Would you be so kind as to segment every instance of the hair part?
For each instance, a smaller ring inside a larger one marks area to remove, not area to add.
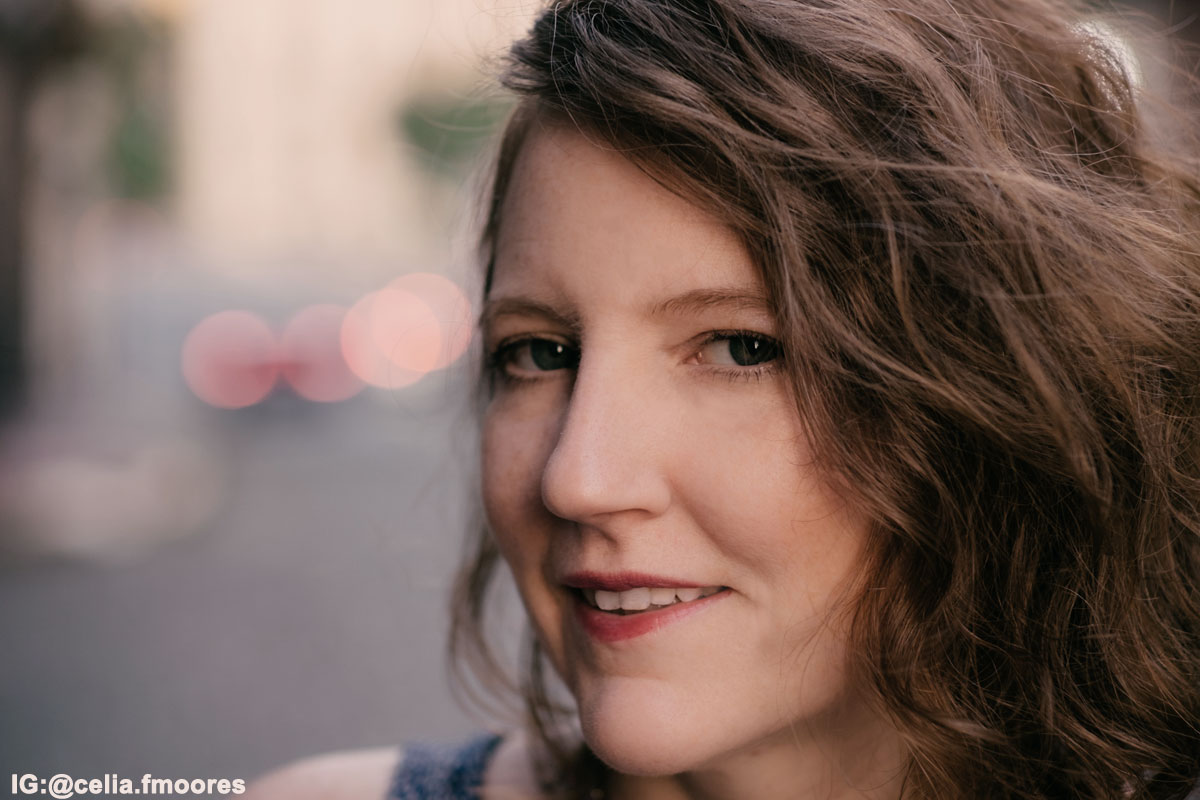
[[[872,555],[853,608],[852,647],[860,671],[912,753],[906,798],[1184,798],[1200,777],[1200,179],[1194,141],[1169,153],[1151,136],[1120,56],[1083,26],[1082,6],[1048,0],[806,0],[558,0],[512,49],[504,84],[521,98],[502,139],[481,242],[488,273],[513,164],[533,125],[562,122],[614,147],[662,183],[711,212],[743,236],[773,302],[795,402],[824,471],[875,519]],[[598,766],[559,739],[563,716],[549,701],[535,649],[522,688],[534,729],[555,755],[562,796],[572,796]],[[483,599],[499,559],[484,534],[459,581],[454,641],[480,654]]]

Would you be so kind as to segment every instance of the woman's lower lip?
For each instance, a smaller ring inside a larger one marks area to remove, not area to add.
[[[600,610],[589,604],[577,593],[573,593],[576,616],[584,630],[593,638],[601,642],[610,643],[634,638],[653,632],[673,623],[680,621],[705,608],[728,594],[727,588],[715,593],[689,602],[680,602],[663,608],[631,614],[620,615]]]

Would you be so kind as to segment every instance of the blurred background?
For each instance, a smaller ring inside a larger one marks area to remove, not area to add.
[[[533,0],[0,0],[0,773],[249,778],[278,763],[321,751],[465,735],[483,724],[453,703],[442,658],[448,581],[473,518],[472,323],[480,283],[470,243],[481,168],[508,101],[492,87],[493,60],[530,22]],[[1200,44],[1197,0],[1139,3],[1157,29]],[[1163,72],[1137,66],[1147,83],[1167,85]]]
[[[471,328],[478,282],[470,241],[478,173],[506,100],[492,87],[490,60],[528,25],[533,5],[509,0],[0,0],[0,658],[0,772],[250,777],[280,762],[321,751],[465,734],[481,725],[452,703],[442,662],[447,587],[472,513]]]

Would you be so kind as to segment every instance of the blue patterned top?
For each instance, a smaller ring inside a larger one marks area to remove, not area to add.
[[[457,745],[440,745],[420,744],[406,745],[396,770],[388,796],[389,800],[479,800],[478,790],[482,783],[489,760],[501,740],[500,735],[484,734]]]

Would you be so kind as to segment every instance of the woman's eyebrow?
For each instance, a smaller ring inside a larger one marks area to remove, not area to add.
[[[541,316],[571,330],[577,330],[580,326],[580,320],[577,314],[570,312],[564,314],[546,303],[527,297],[514,296],[488,299],[485,302],[478,321],[479,328],[484,331],[499,318],[506,316]]]
[[[721,309],[747,311],[769,312],[768,298],[762,292],[736,287],[734,288],[712,288],[692,290],[656,303],[650,310],[650,316],[658,316],[689,313],[709,309]]]

